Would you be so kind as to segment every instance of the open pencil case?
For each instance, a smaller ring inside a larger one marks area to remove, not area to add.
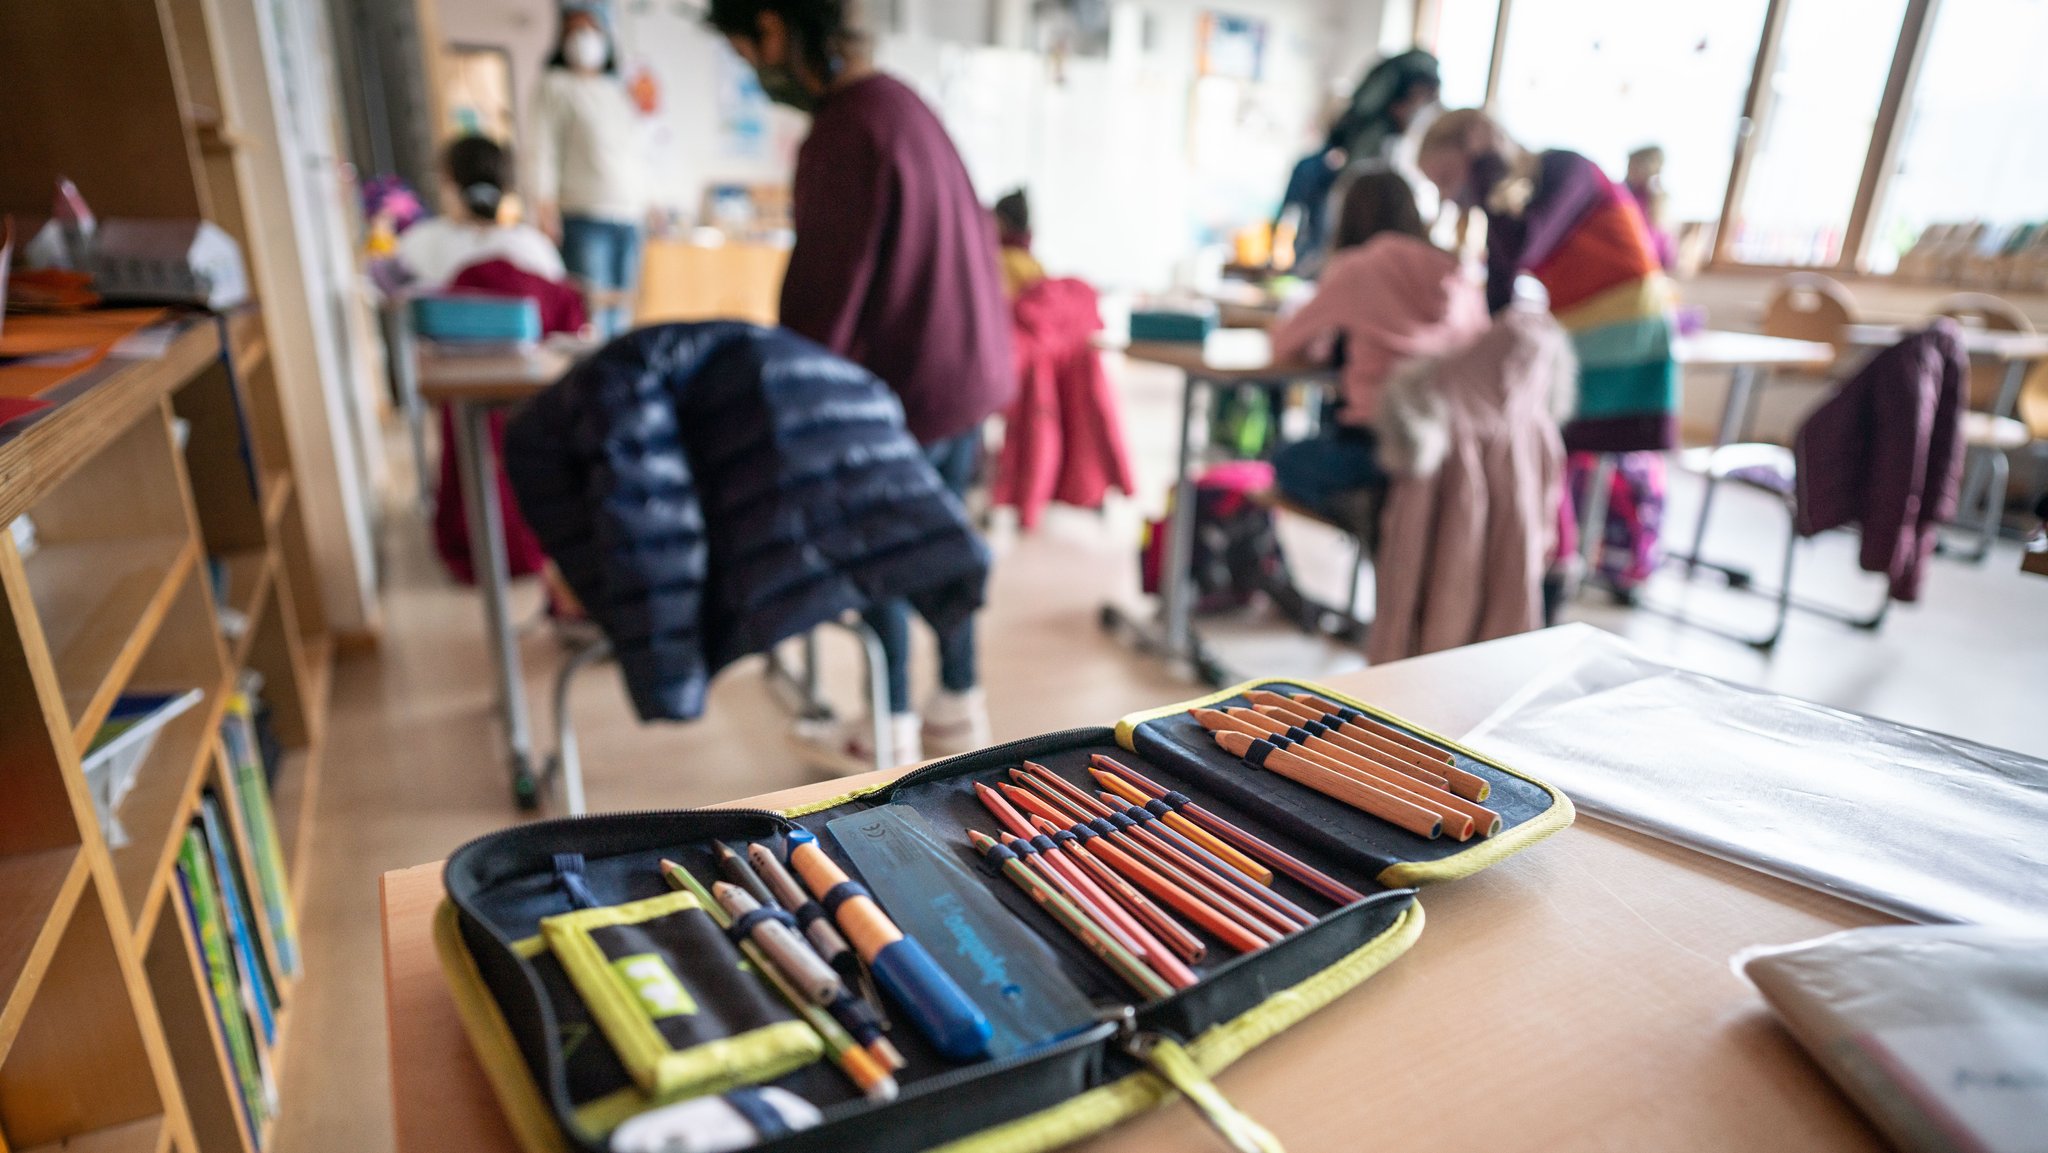
[[[1570,824],[1573,807],[1556,789],[1371,706],[1303,681],[1259,681],[1104,726],[1046,734],[933,763],[890,781],[790,811],[717,809],[602,815],[521,825],[466,844],[448,862],[435,939],[459,1012],[508,1119],[526,1151],[607,1150],[613,1128],[637,1112],[673,1102],[625,1067],[546,943],[541,923],[591,905],[636,907],[669,893],[658,864],[669,858],[705,879],[716,877],[714,841],[762,843],[781,853],[791,832],[802,828],[851,879],[868,882],[830,830],[833,821],[897,806],[910,811],[1035,941],[1095,1010],[1093,1021],[1008,1056],[961,1063],[946,1058],[897,1015],[889,1036],[904,1057],[895,1100],[872,1103],[830,1062],[785,1049],[759,1054],[684,1091],[718,1093],[724,1085],[775,1086],[818,1107],[815,1126],[766,1136],[749,1147],[775,1153],[904,1151],[941,1147],[960,1153],[1026,1153],[1059,1148],[1184,1095],[1239,1149],[1274,1149],[1270,1137],[1222,1096],[1208,1079],[1256,1046],[1367,979],[1413,945],[1424,925],[1414,886],[1468,876]],[[973,788],[1028,760],[1084,786],[1093,755],[1105,754],[1360,895],[1342,906],[1283,874],[1270,884],[1315,920],[1256,951],[1234,952],[1215,943],[1190,967],[1195,983],[1161,996],[1143,997],[966,842],[966,831],[997,827]],[[1483,779],[1501,826],[1492,836],[1425,839],[1226,753],[1186,714],[1190,707],[1241,704],[1254,689],[1313,694],[1451,754],[1457,769]],[[680,965],[735,966],[719,942]]]

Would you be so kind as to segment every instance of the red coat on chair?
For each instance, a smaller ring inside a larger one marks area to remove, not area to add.
[[[1099,507],[1110,487],[1129,494],[1134,489],[1116,398],[1090,338],[1102,328],[1095,289],[1073,278],[1047,278],[1027,288],[1013,304],[1013,345],[1019,383],[1018,397],[1007,413],[1005,440],[998,462],[994,491],[995,503],[1017,507],[1023,528],[1035,527],[1047,502],[1055,501],[1086,508]]]
[[[544,333],[575,332],[582,328],[588,319],[582,297],[573,288],[529,273],[503,258],[470,265],[454,277],[449,289],[536,300]],[[433,526],[436,551],[453,576],[462,584],[476,583],[455,450],[453,407],[443,406],[440,423],[442,447]],[[547,557],[518,508],[501,466],[496,476],[495,495],[501,509],[509,574],[516,577],[540,572]],[[494,452],[502,463],[505,411],[493,411],[487,421]]]

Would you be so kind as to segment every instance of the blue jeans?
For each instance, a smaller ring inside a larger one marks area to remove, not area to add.
[[[640,263],[641,229],[634,224],[567,214],[562,220],[563,234],[560,247],[565,266],[573,277],[601,289],[624,290],[636,283]],[[629,328],[630,315],[625,308],[602,309],[593,319],[602,336],[615,336]]]
[[[1276,486],[1289,499],[1321,515],[1341,519],[1345,513],[1338,502],[1344,493],[1384,486],[1388,479],[1378,460],[1376,438],[1371,430],[1326,423],[1318,436],[1282,446],[1273,456]]]
[[[865,622],[877,633],[884,653],[891,712],[898,714],[911,712],[909,676],[911,606],[907,600],[898,598],[876,604],[863,614]],[[926,456],[948,489],[958,496],[963,496],[973,481],[981,450],[981,434],[979,428],[925,447]],[[950,692],[966,692],[978,684],[973,617],[969,617],[950,633],[937,635],[941,686]]]

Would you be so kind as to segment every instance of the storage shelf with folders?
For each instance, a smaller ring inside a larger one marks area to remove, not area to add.
[[[1393,963],[1424,931],[1417,887],[1458,881],[1570,824],[1574,810],[1557,790],[1410,723],[1310,684],[1269,680],[1099,727],[1056,732],[956,757],[798,811],[709,810],[600,816],[525,825],[470,842],[450,858],[436,941],[459,1011],[514,1130],[529,1150],[915,1150],[961,1142],[1013,1151],[1053,1149],[1183,1095],[1238,1149],[1268,1149],[1271,1138],[1208,1080],[1248,1050]]]

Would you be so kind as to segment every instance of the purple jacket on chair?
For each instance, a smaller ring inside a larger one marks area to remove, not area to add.
[[[1806,420],[1795,441],[1798,489],[1795,526],[1802,537],[1855,522],[1862,532],[1860,564],[1863,570],[1888,574],[1892,599],[1910,602],[1918,598],[1924,563],[1935,548],[1937,527],[1955,513],[1964,456],[1963,417],[1968,381],[1968,361],[1956,323],[1942,318],[1877,354]]]

